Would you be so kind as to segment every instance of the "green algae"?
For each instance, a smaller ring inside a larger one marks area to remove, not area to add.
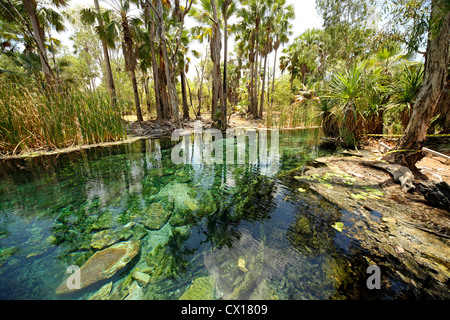
[[[66,155],[63,165],[50,162],[47,173],[35,168],[17,174],[17,169],[10,169],[16,174],[9,179],[15,183],[14,188],[4,182],[0,199],[5,213],[18,218],[17,225],[30,226],[33,219],[46,219],[44,243],[52,248],[45,250],[27,250],[42,241],[32,233],[23,235],[23,241],[17,243],[17,247],[28,242],[26,252],[18,251],[11,255],[5,250],[3,261],[5,268],[12,259],[23,268],[18,271],[2,268],[0,272],[0,297],[2,298],[23,279],[39,279],[39,289],[26,288],[10,297],[53,297],[54,285],[65,272],[67,265],[82,265],[97,251],[104,247],[92,247],[93,240],[102,235],[112,236],[113,241],[140,240],[143,245],[134,265],[108,287],[107,299],[125,299],[135,281],[133,271],[149,275],[149,283],[143,288],[144,298],[169,299],[184,297],[215,299],[229,297],[244,299],[259,297],[287,299],[318,299],[359,297],[359,290],[363,291],[349,275],[357,278],[365,273],[356,274],[349,264],[354,256],[342,253],[339,241],[347,232],[338,233],[333,228],[334,221],[341,221],[342,211],[318,196],[309,186],[296,180],[303,179],[301,168],[318,155],[313,143],[309,146],[301,145],[305,140],[293,136],[295,143],[287,149],[281,147],[281,172],[276,176],[265,175],[257,165],[216,165],[197,168],[192,165],[175,166],[170,160],[171,141],[145,141],[117,148],[93,150],[73,159]],[[355,179],[349,175],[328,173],[324,175],[313,174],[306,178],[328,184],[336,189],[343,184],[352,185]],[[211,275],[215,271],[207,265],[206,261],[216,261],[220,273],[217,279],[230,283],[226,297],[213,289],[217,284]],[[17,238],[17,229],[9,227],[0,239],[4,248],[14,248],[11,234]],[[296,171],[294,179],[282,175],[289,170]],[[362,190],[367,197],[380,195],[371,190]],[[342,261],[330,259],[339,253],[343,256]],[[358,247],[351,247],[348,252],[359,254]],[[346,296],[345,290],[354,287],[356,291]],[[239,261],[245,261],[245,272],[239,266]],[[8,282],[5,275],[12,275],[15,281]],[[40,281],[46,277],[44,291]],[[49,279],[48,273],[57,280]],[[341,294],[332,295],[339,289]],[[285,144],[292,141],[284,139]]]
[[[214,280],[212,276],[207,276],[205,277],[200,277],[195,279],[186,291],[182,295],[179,300],[215,300],[215,284]]]

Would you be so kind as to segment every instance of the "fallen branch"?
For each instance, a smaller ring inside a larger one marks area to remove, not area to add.
[[[390,173],[394,180],[400,183],[403,192],[405,193],[414,191],[415,187],[413,183],[414,176],[410,169],[404,166],[382,162],[375,162],[365,161],[361,163],[367,166],[375,167],[381,169]]]

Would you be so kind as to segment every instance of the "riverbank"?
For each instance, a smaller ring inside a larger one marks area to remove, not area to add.
[[[450,298],[450,211],[430,206],[418,190],[410,193],[403,192],[401,187],[388,172],[376,168],[370,164],[379,160],[381,154],[375,147],[375,143],[370,143],[362,150],[345,153],[341,156],[317,158],[310,166],[296,169],[289,173],[293,178],[303,183],[302,190],[312,189],[340,207],[353,213],[361,219],[344,221],[338,228],[355,240],[375,258],[369,263],[378,265],[382,271],[396,273],[418,293],[433,297]],[[444,181],[450,184],[450,168],[439,159],[427,157],[417,164],[418,171],[414,173],[414,182],[427,181]],[[419,283],[426,283],[427,287],[419,287]]]
[[[31,158],[46,155],[54,155],[89,149],[99,147],[105,147],[122,144],[131,143],[141,139],[158,138],[170,138],[172,133],[176,128],[174,124],[170,122],[158,122],[154,120],[147,120],[140,123],[136,122],[136,116],[126,116],[124,118],[126,129],[126,138],[122,140],[110,142],[104,142],[91,144],[75,145],[64,148],[55,148],[50,150],[44,149],[34,149],[16,154],[0,154],[0,160],[12,159]],[[259,119],[247,119],[235,114],[231,116],[228,126],[230,128],[265,128],[264,120]],[[214,127],[209,115],[205,115],[200,119],[204,130],[209,129]],[[182,128],[186,130],[193,130],[196,119],[182,121]],[[283,128],[283,130],[287,130],[304,129],[299,127],[297,128]]]

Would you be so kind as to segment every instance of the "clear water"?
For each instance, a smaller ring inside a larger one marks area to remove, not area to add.
[[[282,173],[307,164],[316,157],[331,153],[318,147],[320,134],[318,129],[280,132],[280,155],[278,172],[267,172],[262,165],[215,164],[211,165],[173,164],[170,154],[175,143],[168,140],[142,140],[132,144],[99,148],[56,156],[48,156],[25,160],[4,161],[0,165],[0,299],[85,299],[98,288],[91,288],[75,296],[56,296],[55,289],[66,279],[66,268],[73,264],[81,266],[96,251],[91,245],[93,235],[103,230],[123,230],[124,226],[146,211],[160,191],[171,186],[179,192],[185,192],[200,210],[185,211],[175,219],[175,213],[160,230],[150,230],[140,225],[139,233],[130,234],[122,240],[140,238],[142,251],[126,270],[113,279],[116,286],[128,280],[132,268],[151,269],[151,279],[144,289],[144,299],[179,299],[195,279],[211,276],[215,283],[215,299],[389,299],[398,297],[406,289],[402,283],[393,278],[384,280],[392,282],[387,290],[367,290],[366,283],[367,255],[353,239],[331,227],[337,220],[346,223],[352,220],[351,213],[341,209],[312,191],[299,192],[300,182]]]

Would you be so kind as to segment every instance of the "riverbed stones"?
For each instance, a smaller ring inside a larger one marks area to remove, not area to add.
[[[128,296],[126,296],[125,300],[142,300],[143,298],[144,293],[143,290],[135,280],[128,288],[128,292],[129,292]]]
[[[139,286],[144,287],[147,285],[150,280],[150,276],[146,273],[139,271],[133,271],[132,276],[139,285]]]
[[[187,290],[182,295],[179,300],[214,300],[215,296],[215,284],[213,276],[207,276],[205,277],[200,277],[195,279]]]
[[[127,228],[121,229],[109,229],[103,230],[94,234],[93,234],[91,242],[91,247],[95,249],[103,249],[119,241],[124,240],[128,240],[132,235],[133,237],[133,232]]]
[[[88,300],[108,300],[113,286],[113,282],[112,281],[104,285],[97,291],[94,294],[90,296]]]
[[[121,242],[95,253],[89,259],[80,269],[80,289],[83,289],[104,280],[109,279],[131,262],[134,257],[139,253],[140,247],[140,241],[129,241],[127,242]],[[69,289],[65,280],[56,290],[56,294],[65,294],[72,293],[75,289]]]
[[[166,211],[161,203],[152,203],[147,209],[144,215],[142,222],[145,227],[151,230],[158,230],[162,228],[166,223],[170,217],[172,213],[168,211]]]

